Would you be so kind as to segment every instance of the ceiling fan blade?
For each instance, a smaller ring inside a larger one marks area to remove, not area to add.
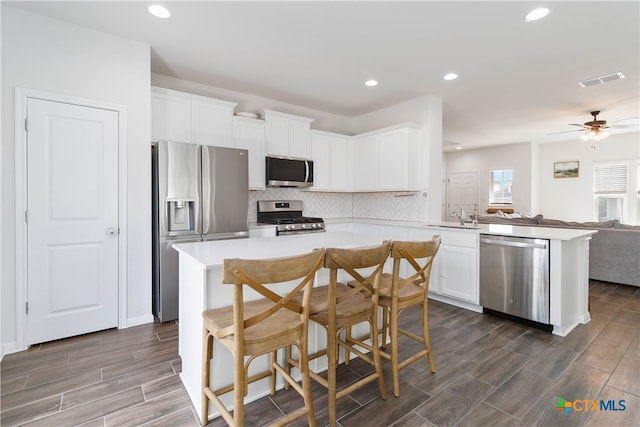
[[[589,127],[582,124],[578,124],[572,123],[573,124],[568,124],[572,126],[577,126],[582,128],[585,129],[589,129]]]
[[[580,132],[584,130],[582,129],[576,129],[578,130],[573,130],[557,132],[547,134],[547,135],[551,135],[567,133],[574,132]]]
[[[607,127],[610,128],[620,129],[629,128],[636,128],[640,126],[640,125],[635,124],[637,125],[629,124],[631,125],[624,125],[620,124],[622,125],[611,125]]]

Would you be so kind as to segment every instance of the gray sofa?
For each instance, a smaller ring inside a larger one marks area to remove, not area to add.
[[[530,218],[508,218],[497,215],[477,215],[478,223],[494,223],[515,225],[566,228],[583,228],[599,230],[594,234],[590,243],[589,278],[596,280],[631,285],[640,287],[640,226],[635,226],[623,224],[616,220],[600,222],[574,222],[551,219],[547,219],[540,215]]]

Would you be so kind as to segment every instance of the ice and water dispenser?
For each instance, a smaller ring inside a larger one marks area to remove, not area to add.
[[[167,201],[168,213],[168,231],[182,231],[195,230],[195,200],[172,200]]]

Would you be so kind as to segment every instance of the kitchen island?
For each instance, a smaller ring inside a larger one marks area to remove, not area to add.
[[[489,225],[471,226],[459,228],[450,224],[395,224],[366,221],[340,224],[339,231],[272,237],[267,237],[180,244],[174,246],[179,252],[180,287],[179,318],[179,353],[182,359],[181,379],[200,417],[201,407],[202,321],[201,314],[204,310],[230,305],[232,301],[232,286],[222,284],[222,265],[225,258],[266,258],[288,256],[304,253],[320,247],[338,247],[349,248],[376,245],[387,239],[406,240],[425,240],[438,233],[442,239],[442,245],[432,271],[429,297],[476,311],[482,311],[478,298],[479,278],[478,248],[480,234],[487,234],[542,238],[550,240],[550,321],[555,335],[566,336],[576,325],[590,321],[588,309],[588,291],[589,239],[594,230],[579,230]],[[212,386],[222,386],[233,382],[232,357],[224,348],[214,343],[214,357],[212,361]],[[325,347],[325,331],[311,323],[309,330],[310,353]],[[249,386],[246,402],[257,399],[269,393],[268,380],[263,380]],[[327,282],[327,273],[324,269],[317,272],[316,283],[322,284]],[[327,369],[323,359],[318,359],[311,368],[317,372]],[[253,362],[252,367],[257,371],[268,365],[266,359]],[[260,296],[246,292],[245,298],[254,299]],[[231,404],[231,396],[223,396],[226,404]],[[285,283],[282,292],[288,291]]]
[[[204,310],[232,305],[233,297],[233,286],[222,284],[223,259],[228,258],[258,259],[289,256],[309,252],[315,248],[328,247],[353,248],[380,244],[383,239],[373,235],[345,232],[326,232],[284,236],[212,241],[206,242],[178,244],[174,246],[179,254],[179,354],[182,360],[182,370],[180,377],[193,403],[199,418],[201,417],[202,327],[202,314]],[[214,342],[214,356],[211,362],[212,388],[227,385],[233,383],[233,359],[230,353],[219,343]],[[309,351],[314,352],[325,347],[326,339],[324,329],[311,323],[309,329]],[[268,378],[249,385],[246,403],[259,398],[270,393]],[[250,366],[250,373],[262,371],[268,366],[267,356],[262,356]],[[326,369],[326,364],[322,358],[312,362],[312,368],[316,373]],[[328,283],[328,272],[322,270],[316,274],[316,283]],[[245,289],[245,300],[261,298],[259,294]],[[275,292],[286,292],[296,284],[282,284]],[[232,406],[232,393],[221,398],[228,407]],[[218,416],[219,412],[211,412],[210,417]],[[281,378],[278,387],[283,385]]]

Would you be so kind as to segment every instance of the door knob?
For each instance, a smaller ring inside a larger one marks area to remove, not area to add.
[[[106,229],[106,235],[109,236],[116,236],[118,233],[119,235],[119,230],[120,229],[111,227]]]

